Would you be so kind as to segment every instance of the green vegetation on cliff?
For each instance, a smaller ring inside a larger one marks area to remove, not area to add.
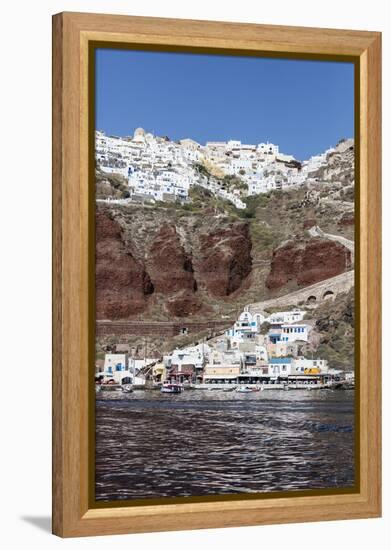
[[[105,199],[109,198],[120,199],[124,199],[130,197],[130,195],[127,180],[119,174],[107,174],[97,170],[96,173],[96,199]]]
[[[318,346],[315,351],[316,355],[328,360],[331,367],[349,369],[353,368],[354,364],[355,333],[354,322],[354,288],[347,293],[338,295],[334,301],[327,301],[311,312],[311,318],[316,319],[314,328],[320,337]]]

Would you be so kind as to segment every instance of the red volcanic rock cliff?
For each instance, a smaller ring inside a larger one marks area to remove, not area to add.
[[[146,319],[151,315],[155,318],[182,318],[199,313],[210,314],[212,301],[223,300],[234,292],[245,288],[244,283],[252,268],[251,250],[252,246],[248,225],[242,222],[229,223],[222,226],[213,226],[207,234],[208,222],[195,229],[184,224],[180,226],[160,218],[149,221],[143,220],[139,224],[136,218],[131,219],[113,215],[107,207],[98,207],[96,215],[96,307],[97,319],[130,319],[142,313]]]
[[[266,286],[271,290],[277,290],[292,282],[296,282],[298,286],[307,286],[340,274],[351,268],[351,254],[349,250],[339,243],[321,238],[314,238],[303,242],[293,240],[286,243],[274,250],[271,265],[271,269],[266,281]]]
[[[197,283],[194,277],[194,273],[191,256],[186,253],[176,229],[172,224],[164,223],[158,230],[155,235],[151,246],[147,254],[147,267],[153,283],[156,293],[163,295],[166,299],[166,308],[172,315],[181,317],[194,313],[200,309],[202,304],[196,295],[197,289]]]
[[[252,246],[251,238],[249,234],[249,229],[247,224],[238,222],[225,228],[218,229],[206,235],[204,234],[199,237],[200,242],[201,256],[197,264],[197,269],[198,279],[209,292],[212,296],[221,297],[228,296],[241,287],[242,283],[251,272],[252,266],[251,250]]]
[[[171,293],[180,290],[184,290],[195,291],[197,287],[194,277],[194,273],[191,256],[186,254],[176,230],[175,226],[165,223],[157,231],[147,255],[147,262],[148,270],[153,281],[156,292],[167,293]]]
[[[354,226],[355,222],[355,219],[354,212],[348,212],[344,214],[343,214],[340,219],[338,223],[338,225],[343,226]]]
[[[126,318],[144,311],[147,305],[146,298],[154,290],[149,276],[145,270],[143,263],[138,260],[127,247],[124,242],[119,224],[104,211],[98,210],[96,214],[96,315],[98,319],[119,319]]]

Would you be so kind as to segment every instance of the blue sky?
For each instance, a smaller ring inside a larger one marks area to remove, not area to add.
[[[189,137],[203,144],[207,141],[237,139],[245,143],[257,143],[268,141],[278,144],[282,152],[293,155],[300,160],[323,151],[341,139],[354,136],[354,64],[321,61],[291,60],[208,55],[99,49],[96,53],[96,128],[110,134],[122,136],[131,135],[136,127],[141,127],[158,135],[166,135],[173,140]]]

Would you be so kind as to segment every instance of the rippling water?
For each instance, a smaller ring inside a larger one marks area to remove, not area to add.
[[[161,394],[156,391],[136,391],[131,394],[109,392],[98,394],[96,402],[96,500],[109,500],[162,497],[167,496],[192,496],[340,487],[348,487],[354,485],[354,391],[282,391],[274,390],[250,394],[224,393],[220,391],[186,391],[179,395]]]

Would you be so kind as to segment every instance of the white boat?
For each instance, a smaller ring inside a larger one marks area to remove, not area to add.
[[[161,387],[160,392],[163,393],[178,394],[182,392],[182,386],[178,384],[174,383],[169,383],[165,384]]]
[[[237,386],[236,392],[241,393],[251,393],[260,391],[262,389],[259,387],[239,386],[238,388]]]

